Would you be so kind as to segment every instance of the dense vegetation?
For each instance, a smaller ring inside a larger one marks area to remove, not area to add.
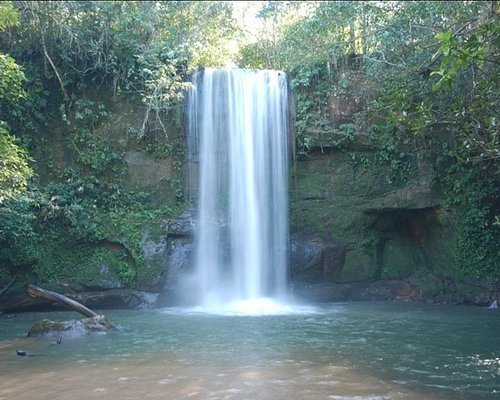
[[[387,180],[406,179],[416,159],[432,164],[435,184],[442,188],[446,204],[456,217],[459,234],[456,262],[467,274],[500,279],[499,141],[497,113],[500,103],[498,83],[499,73],[500,7],[494,2],[378,2],[356,1],[314,2],[261,2],[257,20],[263,28],[249,36],[237,25],[229,2],[175,2],[13,1],[0,4],[0,282],[6,282],[17,274],[33,274],[35,280],[55,280],[80,273],[74,260],[83,259],[98,264],[107,254],[88,250],[104,241],[118,242],[140,263],[140,230],[185,208],[180,173],[170,182],[171,192],[168,203],[156,204],[152,193],[132,191],[126,184],[125,149],[146,148],[158,157],[171,157],[178,173],[182,162],[181,106],[188,75],[196,66],[223,66],[232,60],[242,67],[282,69],[289,72],[296,99],[296,121],[297,153],[307,153],[315,148],[343,146],[360,134],[377,147],[376,163],[389,163],[394,173]],[[347,99],[357,104],[355,122],[332,124],[330,112],[334,99]],[[132,285],[136,274],[122,251],[115,256],[123,280]],[[46,151],[48,143],[70,154],[69,160]],[[119,121],[117,108],[127,121]],[[368,160],[359,160],[369,169]]]
[[[31,280],[48,281],[80,276],[81,282],[108,258],[116,266],[123,282],[134,285],[136,275],[135,264],[141,263],[140,240],[146,226],[150,231],[162,221],[184,208],[180,168],[183,155],[180,132],[182,91],[187,87],[187,74],[193,65],[223,63],[230,51],[220,43],[230,43],[234,31],[229,5],[215,2],[164,2],[22,1],[0,3],[0,106],[1,114],[0,137],[0,281],[6,282],[16,275],[32,274]],[[152,193],[136,190],[127,185],[125,150],[131,148],[147,149],[157,157],[170,157],[177,176],[171,179],[169,201],[158,204]],[[127,254],[133,256],[134,262],[129,262]],[[119,249],[110,253],[106,247]]]
[[[472,275],[500,279],[500,170],[499,166],[500,150],[498,111],[500,105],[499,76],[500,8],[496,2],[431,1],[395,2],[337,1],[299,4],[292,2],[269,2],[261,11],[260,16],[274,32],[242,47],[240,60],[243,65],[259,68],[279,68],[290,72],[296,97],[298,151],[306,153],[313,147],[335,146],[341,147],[354,139],[356,132],[378,146],[376,162],[389,164],[394,172],[387,180],[405,179],[412,173],[411,164],[420,159],[432,165],[434,183],[443,190],[444,202],[454,213],[458,226],[456,261],[463,271]],[[358,112],[354,123],[332,125],[330,111],[338,98],[355,103]],[[368,160],[357,160],[368,168]]]

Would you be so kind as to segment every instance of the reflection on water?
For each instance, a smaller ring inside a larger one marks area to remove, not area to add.
[[[270,316],[216,316],[171,309],[151,311],[120,311],[106,312],[108,318],[121,329],[111,334],[78,339],[63,338],[62,345],[52,346],[53,338],[40,339],[23,337],[33,322],[49,315],[42,314],[23,314],[10,319],[0,315],[0,399],[175,399],[330,399],[334,400],[399,399],[494,399],[499,397],[500,378],[500,312],[472,307],[443,307],[406,304],[370,303],[324,305],[304,310],[301,314]],[[73,313],[51,313],[49,317],[57,320],[76,318]],[[25,358],[15,355],[16,347],[41,356]]]

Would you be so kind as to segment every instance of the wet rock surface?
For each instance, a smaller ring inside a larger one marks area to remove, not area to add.
[[[294,295],[303,300],[314,302],[372,301],[403,300],[417,300],[414,289],[408,282],[402,281],[392,280],[388,281],[361,282],[347,283],[314,283],[294,282],[292,286],[292,291]]]
[[[152,292],[148,292],[126,289],[115,289],[99,291],[88,291],[83,287],[78,285],[48,284],[45,287],[51,290],[56,291],[90,308],[101,309],[139,309],[155,307],[158,299],[158,293]],[[0,304],[0,312],[5,313],[11,313],[35,311],[46,311],[59,310],[64,309],[59,305],[55,305],[47,302],[42,299],[31,298],[26,293],[26,288],[23,286],[16,288],[10,295],[3,298]]]
[[[27,335],[29,337],[45,337],[49,336],[58,337],[62,336],[67,337],[80,337],[89,335],[106,333],[113,329],[114,329],[105,316],[100,315],[98,316],[79,320],[59,321],[52,321],[48,319],[44,319],[35,323],[30,329]]]

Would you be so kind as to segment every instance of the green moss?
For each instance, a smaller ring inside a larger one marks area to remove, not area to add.
[[[377,269],[373,254],[374,253],[370,240],[367,240],[363,243],[354,243],[353,245],[349,246],[347,251],[342,275],[342,280],[347,282],[350,281],[362,281],[372,279]]]
[[[131,269],[125,257],[123,250],[111,250],[98,246],[92,243],[77,243],[69,239],[65,239],[61,237],[57,240],[46,240],[41,245],[44,251],[44,256],[39,259],[38,264],[35,270],[38,280],[42,282],[56,282],[58,281],[79,283],[90,286],[99,284],[101,279],[112,279],[113,272],[126,283],[132,283],[129,270]],[[103,268],[111,269],[111,271],[103,275]]]
[[[396,239],[398,240],[391,240],[386,243],[384,248],[382,278],[385,279],[399,279],[407,277],[422,267],[422,261],[415,245],[404,240]]]
[[[440,276],[456,279],[463,275],[463,271],[458,268],[455,261],[456,257],[456,249],[457,229],[456,222],[450,213],[442,209],[438,209],[432,214],[432,218],[426,230],[426,235],[423,239],[423,245],[427,253],[429,258],[432,262],[431,268],[434,273]]]
[[[441,294],[443,290],[443,283],[442,279],[428,271],[421,270],[412,275],[409,280],[413,287],[417,290],[420,297],[424,299],[430,299],[437,296]]]
[[[44,319],[35,323],[34,323],[29,332],[28,336],[41,336],[41,335],[53,333],[54,331],[59,332],[63,331],[68,330],[68,326],[65,322],[53,321],[48,319]]]
[[[63,281],[80,283],[86,285],[98,285],[103,280],[119,280],[128,287],[135,287],[139,276],[140,281],[159,274],[162,267],[161,260],[146,260],[142,250],[142,242],[145,236],[151,241],[159,241],[165,233],[164,220],[174,214],[169,207],[157,209],[137,203],[124,208],[106,211],[98,210],[93,214],[95,229],[94,234],[84,240],[78,240],[70,228],[62,229],[57,233],[46,231],[39,235],[38,247],[39,255],[35,271],[38,281],[47,282]]]
[[[147,232],[148,236],[153,240],[158,239],[161,235],[165,234],[165,228],[164,221],[176,214],[170,207],[166,206],[162,208],[155,208],[148,206],[138,204],[127,208],[111,210],[110,212],[101,214],[98,219],[98,236],[110,240],[119,242],[125,245],[132,253],[138,263],[142,262],[141,243],[144,233]]]

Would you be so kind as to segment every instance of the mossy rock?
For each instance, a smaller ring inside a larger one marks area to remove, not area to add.
[[[458,294],[460,300],[466,304],[475,304],[484,306],[489,305],[494,297],[495,290],[494,286],[489,282],[485,280],[479,280],[468,278],[456,282],[456,286]]]
[[[405,240],[398,239],[396,240],[388,240],[384,247],[383,258],[383,264],[382,279],[399,279],[407,277],[416,271],[422,269],[423,260],[421,260],[422,256],[419,254],[418,249],[413,243]]]
[[[28,337],[60,336],[71,337],[80,337],[89,335],[107,333],[114,328],[104,315],[100,315],[95,317],[80,319],[82,320],[57,321],[53,321],[48,319],[44,319],[35,323],[28,332]]]
[[[421,270],[412,275],[408,280],[411,285],[417,290],[419,297],[423,300],[430,300],[436,297],[442,293],[444,287],[443,280],[439,277],[432,273],[428,271]]]
[[[125,252],[121,249],[115,250],[91,243],[78,244],[70,242],[46,242],[45,247],[45,256],[39,260],[36,271],[38,275],[37,281],[50,282],[67,282],[73,284],[81,284],[88,288],[101,289],[115,289],[124,287],[133,280],[129,271],[135,273],[127,260]]]
[[[364,281],[372,279],[378,269],[373,256],[374,250],[372,249],[373,245],[368,241],[363,242],[359,242],[356,242],[349,246],[347,250],[342,275],[340,280],[341,282]]]

